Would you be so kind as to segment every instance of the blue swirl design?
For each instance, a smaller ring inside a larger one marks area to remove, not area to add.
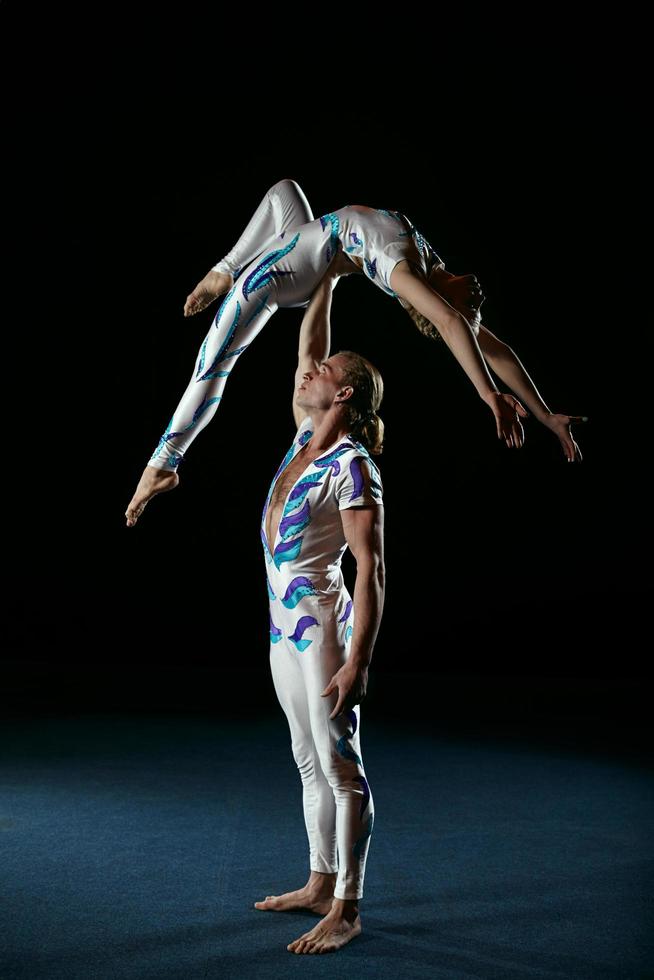
[[[347,643],[352,635],[353,631],[352,625],[348,625],[345,632],[345,642]]]
[[[361,819],[370,799],[370,790],[366,778],[362,775],[358,774],[353,778],[357,781],[361,783],[363,791],[363,796],[359,816]]]
[[[304,596],[317,594],[317,590],[309,578],[302,576],[296,576],[289,584],[284,594],[281,598],[281,602],[287,609],[294,609]]]
[[[302,537],[291,541],[280,542],[275,549],[273,556],[274,563],[278,570],[284,562],[295,560],[301,551]]]
[[[268,546],[263,528],[263,525],[260,530],[260,533],[265,555],[266,561],[268,564],[272,563],[273,559]]]
[[[250,317],[243,325],[243,329],[245,330],[256,316],[261,312],[264,307],[266,307],[271,294],[269,293],[264,297],[262,298],[259,304],[254,311]],[[244,350],[248,345],[243,346],[240,350]]]
[[[353,750],[349,744],[349,740],[353,737],[356,732],[358,724],[356,712],[351,708],[345,713],[350,721],[352,730],[347,732],[337,741],[337,750],[342,757],[349,760],[354,761],[363,768],[363,764],[358,754]]]
[[[332,213],[328,213],[320,217],[321,226],[323,231],[329,223],[330,227],[330,237],[326,252],[326,262],[328,265],[338,248],[340,229],[340,220],[337,214]]]
[[[322,479],[324,475],[321,471],[303,477],[295,486],[290,493],[287,505],[290,511],[290,505],[292,501],[295,508],[299,505],[310,490],[322,484]]]
[[[266,580],[267,588],[269,599],[274,600],[276,599],[276,596],[270,584],[270,582],[267,575],[266,576]]]
[[[342,616],[337,622],[345,622],[348,618],[350,614],[353,604],[353,600],[350,599],[347,604],[345,608],[344,612]]]
[[[352,501],[362,496],[365,488],[365,482],[362,470],[362,461],[360,457],[354,457],[350,463],[350,474],[352,478],[353,486],[353,490],[349,500]]]
[[[303,507],[298,511],[286,517],[282,518],[278,529],[282,542],[304,530],[309,524],[311,520],[309,502],[310,501],[306,500]]]
[[[294,249],[300,237],[299,231],[289,244],[283,248],[274,250],[267,254],[264,258],[246,278],[242,288],[243,298],[249,302],[249,295],[279,278],[290,273],[277,270],[273,271],[270,267],[280,260],[287,254]]]
[[[274,623],[270,614],[269,613],[270,627],[270,639],[273,644],[278,642],[282,637],[282,632]]]
[[[313,434],[313,430],[307,428],[300,436],[298,442],[300,446],[303,446],[309,439]]]
[[[370,461],[357,456],[352,459],[350,463],[350,474],[352,478],[353,488],[349,501],[355,500],[363,495],[365,488],[364,466]],[[370,473],[369,475],[369,488],[371,495],[377,499],[381,499],[382,491],[380,485]]]
[[[363,834],[355,843],[352,848],[352,852],[355,858],[360,859],[363,855],[366,841],[371,836],[374,820],[374,814],[371,812],[366,827]]]
[[[159,455],[165,442],[169,441],[193,428],[197,423],[200,418],[209,407],[220,400],[222,396],[216,396],[209,399],[205,398],[195,411],[191,422],[181,430],[174,432],[169,432],[174,416],[169,422],[165,432],[160,439],[156,450],[150,458],[152,459]],[[182,456],[177,452],[169,459],[170,465],[177,465],[182,460]]]
[[[340,738],[337,742],[336,748],[340,755],[344,758],[355,762],[359,765],[363,765],[362,761],[358,754],[348,745],[348,740],[351,736],[351,732]]]
[[[374,280],[376,275],[377,258],[375,257],[371,263],[367,258],[364,257],[365,264],[368,272],[369,277]]]
[[[241,310],[240,304],[237,300],[234,318],[225,338],[213,360],[210,368],[199,379],[198,376],[204,365],[204,348],[206,341],[202,352],[201,362],[196,373],[196,381],[208,380],[214,377],[226,376],[226,373],[212,373],[216,370],[216,365],[225,359],[224,355],[231,342],[239,321]],[[218,315],[216,318],[216,326],[218,321]]]
[[[167,440],[169,431],[172,425],[174,417],[173,415],[170,420],[164,432],[160,438],[157,446],[150,458],[151,460],[155,458],[159,455]]]
[[[402,223],[402,219],[398,211],[394,211],[383,209],[375,209],[380,213],[393,218]]]
[[[337,459],[352,448],[350,443],[340,443],[337,447],[326,455],[313,461],[315,466],[322,469],[328,469],[331,465],[334,477],[340,472],[340,464]]]
[[[215,317],[213,325],[217,328],[221,317],[225,309],[228,302],[237,288],[235,284],[232,289],[227,294],[221,303]],[[204,368],[206,347],[211,334],[211,329],[210,329],[203,343],[200,354],[200,360],[198,369],[196,373],[196,377]]]
[[[302,637],[305,631],[310,627],[319,624],[318,620],[312,616],[301,616],[297,622],[294,632],[287,637],[292,641],[301,653],[314,641],[311,639],[303,639]]]

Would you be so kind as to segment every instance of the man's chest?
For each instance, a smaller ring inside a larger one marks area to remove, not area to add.
[[[285,501],[302,476],[306,471],[311,472],[311,465],[317,457],[310,454],[301,449],[280,474],[274,485],[267,513],[266,528],[266,536],[272,549],[274,545]],[[301,502],[298,498],[298,507]]]

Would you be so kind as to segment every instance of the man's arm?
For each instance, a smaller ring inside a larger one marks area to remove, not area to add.
[[[382,615],[385,591],[385,574],[383,533],[384,507],[380,503],[361,507],[351,507],[340,511],[345,536],[357,566],[353,602],[355,611],[354,628],[348,662],[358,671],[368,670]]]
[[[296,403],[297,391],[306,371],[315,371],[318,367],[329,355],[331,343],[331,326],[330,321],[332,292],[337,280],[330,273],[329,267],[312,295],[311,300],[304,314],[300,330],[297,368],[295,374],[292,407],[296,426],[299,427],[306,415],[305,410]]]

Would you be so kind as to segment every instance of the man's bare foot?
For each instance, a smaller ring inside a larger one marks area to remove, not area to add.
[[[234,280],[231,274],[210,270],[187,298],[184,308],[184,316],[188,317],[196,314],[204,309],[220,295],[229,291],[233,286]]]
[[[332,907],[334,887],[337,873],[329,874],[312,871],[307,883],[303,888],[277,896],[267,896],[265,900],[254,903],[254,907],[261,910],[282,911],[294,909],[308,909],[320,915],[324,915],[330,911]]]
[[[299,937],[287,946],[288,950],[295,953],[324,953],[338,950],[362,931],[361,922],[358,907],[358,900],[341,900],[334,898],[331,910],[313,929]]]
[[[146,466],[140,479],[133,497],[125,513],[127,527],[134,526],[149,500],[156,494],[175,488],[179,482],[179,477],[177,473],[170,470],[165,470],[149,466]]]

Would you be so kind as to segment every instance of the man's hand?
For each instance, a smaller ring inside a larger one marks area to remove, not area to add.
[[[475,312],[479,310],[485,298],[478,280],[474,274],[468,274],[456,276],[443,269],[434,269],[429,278],[429,283],[453,306],[466,315],[464,311]]]
[[[337,688],[339,693],[337,702],[330,715],[330,721],[345,711],[349,710],[364,699],[366,695],[368,679],[368,670],[367,666],[356,667],[347,661],[332,678],[322,693],[322,697],[328,696]]]
[[[355,273],[363,274],[363,269],[350,259],[340,246],[335,255],[328,266],[326,274],[331,278],[337,278]]]

